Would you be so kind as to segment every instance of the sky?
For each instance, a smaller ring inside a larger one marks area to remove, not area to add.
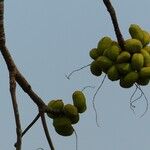
[[[136,103],[136,115],[134,115],[129,105],[129,100],[135,88],[125,89],[120,87],[118,81],[114,82],[106,79],[102,87],[96,96],[95,103],[97,110],[100,127],[96,127],[95,114],[92,105],[92,98],[96,89],[100,84],[104,75],[96,77],[91,74],[89,67],[73,74],[70,80],[66,79],[65,75],[69,73],[73,70],[89,64],[93,61],[90,59],[89,54],[90,49],[96,47],[99,40],[104,36],[109,36],[116,41],[115,33],[109,15],[102,1],[96,0],[68,0],[58,1],[46,0],[42,1],[38,0],[28,0],[24,1],[18,0],[5,0],[5,29],[7,42],[7,46],[19,69],[30,83],[34,91],[47,103],[53,99],[63,99],[65,104],[72,103],[72,93],[76,90],[80,90],[87,86],[95,86],[95,89],[89,88],[84,91],[87,99],[87,111],[81,115],[79,123],[74,126],[78,136],[78,150],[95,150],[99,149],[108,150],[149,150],[150,134],[149,126],[150,122],[150,108],[142,118],[138,118],[145,111],[145,101],[142,99]],[[5,62],[0,54],[0,116],[1,120],[0,127],[0,139],[1,150],[15,150],[13,146],[16,141],[16,133],[14,116],[9,91],[8,71]],[[139,1],[135,0],[128,0],[124,1],[112,0],[112,3],[116,11],[121,31],[125,39],[130,38],[128,31],[130,24],[138,24],[145,30],[150,31],[149,11],[150,1],[148,0]],[[40,120],[38,121],[27,134],[23,137],[22,150],[35,150],[40,147],[45,150],[49,150],[48,144],[46,140]],[[23,130],[32,120],[36,115],[38,111],[35,104],[32,101],[22,90],[18,85],[17,88],[17,96],[22,126]],[[76,141],[75,134],[69,137],[64,137],[57,134],[54,130],[51,119],[47,118],[50,134],[56,150],[76,150]],[[141,87],[150,101],[149,85]]]

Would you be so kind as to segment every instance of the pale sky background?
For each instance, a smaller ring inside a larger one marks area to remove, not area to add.
[[[114,40],[116,39],[111,21],[102,0],[62,0],[58,1],[46,0],[43,1],[39,0],[5,0],[5,28],[8,47],[17,65],[20,70],[31,84],[33,88],[46,103],[52,99],[63,99],[65,103],[72,103],[71,95],[75,90],[80,89],[88,85],[94,86],[98,87],[103,77],[94,77],[87,68],[73,75],[70,81],[64,76],[73,70],[90,63],[89,50],[97,45],[99,39],[105,36],[111,36]],[[79,123],[74,126],[78,135],[78,150],[127,150],[149,150],[150,146],[150,108],[143,118],[138,117],[145,110],[145,103],[143,99],[136,104],[136,117],[129,107],[129,100],[134,88],[126,89],[120,88],[118,82],[112,82],[107,79],[96,97],[96,107],[98,112],[99,120],[102,127],[98,128],[95,123],[95,116],[92,105],[92,97],[96,89],[87,89],[85,92],[87,99],[88,110],[81,116]],[[0,111],[0,150],[14,150],[13,144],[16,142],[16,136],[14,116],[9,92],[8,77],[8,72],[2,56],[0,55]],[[111,0],[116,10],[120,27],[125,38],[129,38],[128,27],[133,23],[139,24],[145,30],[150,31],[150,1],[148,0],[125,0],[127,1]],[[35,150],[41,146],[44,150],[49,150],[40,119],[27,134],[23,138],[22,150]],[[22,126],[23,130],[37,114],[37,109],[35,105],[25,93],[17,86],[17,96],[18,100]],[[56,149],[57,150],[75,150],[75,135],[68,137],[62,137],[55,132],[51,120],[47,117],[50,134]],[[142,88],[150,101],[149,85]]]

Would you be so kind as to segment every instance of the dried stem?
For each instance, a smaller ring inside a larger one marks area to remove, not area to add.
[[[119,27],[116,15],[115,10],[112,5],[110,1],[111,0],[103,0],[104,3],[107,9],[107,10],[109,13],[111,17],[112,22],[114,27],[115,32],[119,45],[123,51],[124,49],[124,40],[120,30]]]

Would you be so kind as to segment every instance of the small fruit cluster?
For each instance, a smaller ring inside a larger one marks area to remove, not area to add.
[[[86,108],[87,108],[86,103],[86,99],[82,91],[75,91],[72,95],[73,102],[73,106],[72,104],[68,104],[64,105],[63,101],[59,99],[57,100],[51,100],[48,104],[48,112],[50,113],[47,113],[48,116],[53,119],[53,125],[55,129],[55,131],[59,134],[63,136],[71,136],[74,131],[72,124],[76,124],[79,120],[79,113],[81,113],[85,112]]]
[[[99,42],[97,48],[93,48],[90,52],[89,54],[92,59],[94,59],[90,66],[91,73],[96,76],[100,76],[103,72],[107,74],[108,78],[112,81],[114,81],[119,80],[120,84],[121,87],[125,88],[129,88],[133,86],[135,82],[136,83],[140,85],[146,85],[149,83],[150,77],[150,46],[147,45],[150,43],[150,34],[146,31],[141,29],[138,25],[134,24],[132,24],[129,28],[129,32],[132,38],[131,39],[127,39],[124,43],[125,50],[121,50],[121,49],[116,41],[112,41],[111,38],[107,37],[103,37]]]

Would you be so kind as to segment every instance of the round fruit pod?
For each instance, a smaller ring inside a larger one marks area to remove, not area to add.
[[[144,64],[144,58],[142,54],[140,53],[134,53],[132,56],[131,61],[131,65],[134,71],[135,70],[140,71],[141,67],[142,68]]]
[[[130,53],[126,51],[122,51],[118,56],[116,62],[119,63],[126,63],[130,61],[131,55]]]
[[[96,60],[99,56],[97,52],[97,48],[94,48],[90,50],[89,54],[92,59]]]
[[[86,103],[86,99],[82,91],[75,91],[72,95],[73,103],[74,105],[77,109],[79,113],[81,113],[85,112],[85,111],[87,108]]]
[[[120,86],[124,88],[128,88],[132,87],[137,80],[138,80],[139,76],[137,72],[132,72],[134,71],[130,72],[125,76],[120,79]]]
[[[130,63],[119,63],[121,64],[116,64],[116,67],[118,71],[121,75],[125,75],[133,70],[132,69],[132,68]]]
[[[106,36],[107,37],[103,37],[98,43],[97,48],[98,55],[102,55],[105,49],[109,48],[110,47],[112,42],[111,38]]]
[[[143,40],[143,32],[139,25],[135,24],[131,24],[129,28],[129,32],[132,38],[137,39],[141,41]]]
[[[143,38],[141,42],[142,42],[143,46],[143,47],[149,44],[150,42],[150,35],[147,31],[143,30]]]
[[[92,74],[96,76],[100,76],[102,73],[102,69],[99,65],[98,60],[97,62],[96,60],[92,62],[90,66],[90,70]]]
[[[74,130],[71,124],[71,120],[70,122],[69,118],[65,117],[60,117],[53,119],[53,125],[55,129],[55,131],[59,134],[63,136],[68,136],[72,135],[72,134]]]
[[[149,78],[139,78],[136,82],[137,84],[143,86],[148,85],[148,84],[150,80]]]
[[[75,124],[78,123],[78,122],[80,118],[79,113],[77,113],[79,114],[71,118],[69,118],[71,122],[71,124]]]
[[[150,55],[150,46],[146,46],[142,49],[146,50]]]
[[[141,42],[139,40],[135,39],[129,39],[125,41],[125,50],[127,51],[131,54],[140,52],[140,51],[142,48],[143,47]]]
[[[119,57],[120,51],[121,51],[119,47],[115,45],[112,45],[111,47],[105,50],[103,55],[107,57],[114,62],[115,60],[116,62],[118,55]]]
[[[47,106],[49,111],[51,112],[47,113],[47,115],[51,118],[55,118],[59,116],[59,114],[60,116],[63,110],[64,104],[62,100],[58,99],[59,100],[51,100],[48,104]]]
[[[96,61],[98,62],[98,66],[105,72],[107,72],[107,71],[113,64],[113,63],[108,57],[104,56],[99,56],[101,57],[98,57]]]
[[[119,73],[115,65],[114,65],[108,69],[107,74],[108,78],[112,81],[115,81],[119,79],[120,77]]]
[[[139,73],[140,78],[150,78],[150,67],[145,67],[141,68],[141,69]]]
[[[148,52],[144,49],[142,49],[141,52],[142,56],[143,54],[144,60],[144,65],[142,66],[146,67],[150,67],[150,56]]]

